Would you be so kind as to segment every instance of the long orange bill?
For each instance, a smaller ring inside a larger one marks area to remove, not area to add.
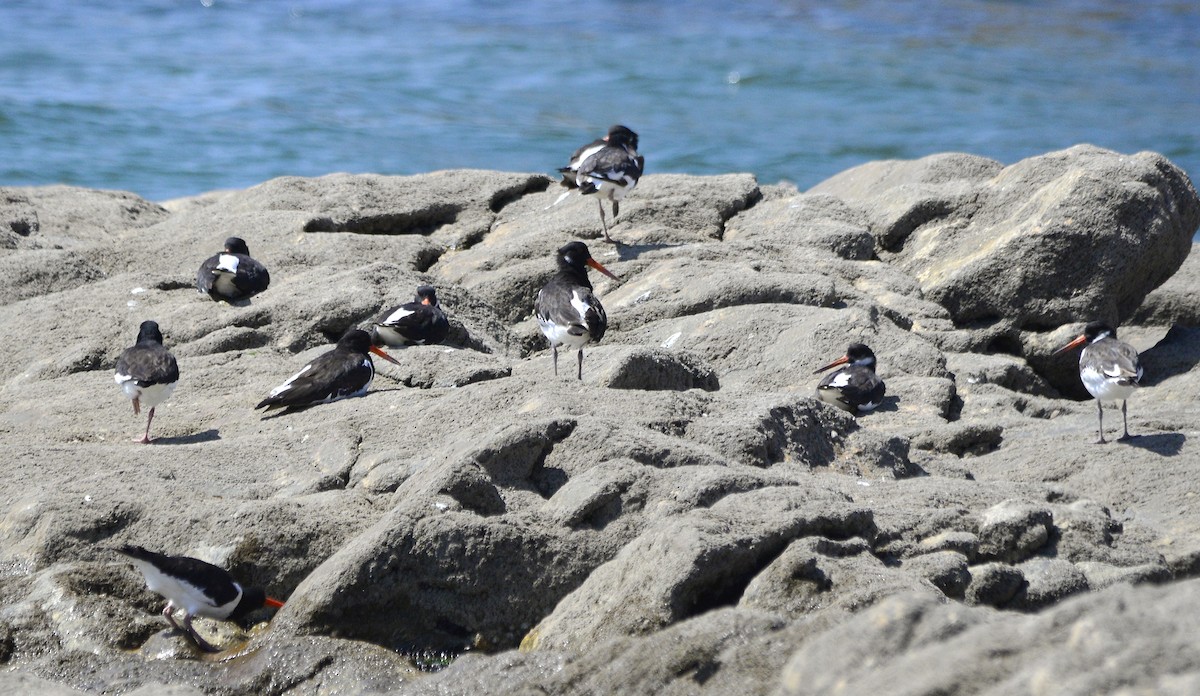
[[[285,604],[280,600],[269,597],[267,597],[265,601],[265,606],[278,609],[283,608]]]
[[[849,356],[842,356],[842,357],[834,361],[829,364],[814,371],[813,374],[816,374],[837,366],[849,363],[850,361]]]
[[[381,349],[375,346],[371,346],[369,350],[376,355],[396,365],[400,365],[401,363]]]
[[[590,258],[586,261],[587,265],[597,270],[620,283],[622,282],[620,278],[611,272],[593,258]]]
[[[1053,355],[1058,355],[1070,350],[1086,342],[1088,338],[1084,335],[1080,335],[1068,344],[1054,352]]]

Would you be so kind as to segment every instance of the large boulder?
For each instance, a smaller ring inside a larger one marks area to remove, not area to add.
[[[1003,325],[1008,329],[1047,330],[1064,324],[1100,319],[1118,324],[1132,315],[1144,298],[1177,270],[1187,256],[1200,220],[1200,200],[1186,174],[1159,154],[1144,152],[1130,156],[1090,146],[1078,146],[1002,167],[991,160],[963,155],[935,155],[914,161],[870,163],[844,172],[814,187],[810,193],[832,194],[859,207],[866,215],[881,257],[917,279],[927,297],[946,307],[959,326]]]

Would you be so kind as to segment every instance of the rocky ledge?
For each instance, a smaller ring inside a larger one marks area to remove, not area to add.
[[[1186,262],[1200,219],[1200,200],[1186,175],[1160,155],[1074,147],[1010,165],[963,154],[864,164],[802,193],[787,185],[760,186],[752,176],[648,175],[624,203],[611,246],[602,243],[594,202],[573,198],[553,207],[558,188],[544,175],[459,170],[411,177],[358,175],[294,178],[157,205],[125,193],[57,187],[3,189],[0,216],[3,413],[0,417],[0,690],[8,693],[425,694],[1195,693],[1200,690],[1200,648],[1193,629],[1200,602],[1200,372],[1197,256]],[[273,387],[348,329],[409,298],[419,283],[434,284],[453,324],[447,344],[398,350],[367,396],[262,419],[252,408]],[[198,628],[227,651],[203,657],[160,617],[161,601],[111,548],[128,543],[209,560],[289,601],[250,629],[198,619]],[[580,238],[624,283],[594,277],[611,322],[603,343],[587,348],[582,381],[552,374],[549,352],[530,314],[534,294],[553,272],[555,248]],[[1095,446],[1096,408],[1080,387],[1076,355],[1052,356],[1091,319],[1108,320],[1141,352],[1147,377],[1129,406],[1132,441]],[[174,397],[157,411],[154,445],[130,443],[144,425],[112,383],[113,366],[145,318],[159,322],[182,371]],[[855,340],[873,347],[889,394],[877,411],[856,419],[814,398],[814,372]],[[229,236],[241,236],[271,271],[272,287],[241,307],[214,303],[192,287],[196,267]]]

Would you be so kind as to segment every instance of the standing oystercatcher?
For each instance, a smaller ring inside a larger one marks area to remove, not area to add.
[[[144,444],[151,442],[149,433],[156,406],[167,400],[173,391],[179,378],[179,371],[175,358],[163,345],[163,336],[156,322],[148,320],[141,323],[136,343],[121,353],[116,365],[115,381],[132,402],[135,415],[139,414],[143,406],[149,408],[147,424],[144,436],[138,441]]]
[[[168,602],[162,613],[175,629],[183,631],[205,652],[217,652],[216,648],[203,639],[192,626],[192,619],[197,616],[226,621],[235,621],[264,606],[282,608],[285,603],[267,596],[262,588],[243,588],[222,568],[192,557],[163,555],[134,545],[125,545],[114,550],[128,557],[144,576],[149,589],[165,598]],[[184,612],[182,624],[177,623],[173,615],[180,608]]]
[[[1084,333],[1053,354],[1058,355],[1085,343],[1087,344],[1080,355],[1079,366],[1080,377],[1087,391],[1097,400],[1099,425],[1099,437],[1097,444],[1105,443],[1103,424],[1103,402],[1121,400],[1124,432],[1119,441],[1130,439],[1127,423],[1127,398],[1139,387],[1143,372],[1137,351],[1127,343],[1117,340],[1116,330],[1103,322],[1095,321],[1085,325]]]
[[[229,237],[224,244],[224,251],[205,260],[201,265],[197,273],[197,287],[201,293],[207,293],[213,300],[233,303],[245,300],[267,289],[270,280],[268,271],[261,263],[250,257],[246,242],[239,237]]]
[[[578,189],[582,195],[599,194],[597,200],[606,242],[613,242],[609,234],[602,201],[606,198],[612,202],[612,215],[615,221],[619,210],[619,201],[635,187],[644,170],[644,158],[637,153],[638,135],[624,125],[613,125],[606,136],[580,148],[573,153],[569,165],[558,169],[563,175],[560,184],[570,189]],[[559,197],[560,202],[570,191]]]
[[[373,380],[374,367],[370,352],[396,364],[400,363],[372,344],[370,335],[365,331],[358,329],[351,329],[342,336],[334,349],[319,356],[270,392],[267,398],[256,405],[255,409],[266,407],[267,411],[282,408],[300,408],[364,394]]]
[[[886,391],[884,381],[875,373],[876,357],[869,347],[860,343],[849,344],[846,355],[814,371],[816,374],[840,365],[846,366],[824,377],[817,386],[817,393],[821,400],[856,415],[873,410],[882,402]]]
[[[392,308],[383,313],[372,323],[370,331],[372,345],[379,346],[400,347],[412,345],[429,345],[441,343],[447,336],[449,329],[449,323],[438,303],[435,288],[427,284],[418,287],[413,301]]]
[[[601,340],[607,327],[606,314],[598,298],[594,295],[586,267],[590,266],[619,282],[619,278],[593,259],[585,243],[576,241],[561,247],[557,252],[558,272],[539,292],[535,300],[535,314],[541,328],[551,345],[555,375],[557,375],[557,348],[560,344],[578,350],[578,379],[582,379],[583,346],[589,342]]]

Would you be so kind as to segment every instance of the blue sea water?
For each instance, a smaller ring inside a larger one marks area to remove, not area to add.
[[[961,150],[1009,162],[1085,141],[1127,153],[1145,149],[1160,151],[1194,177],[1200,170],[1200,4],[1194,0],[929,1],[679,0],[568,3],[534,0],[519,3],[458,0],[124,0],[113,2],[2,0],[0,4],[0,185],[68,184],[128,190],[155,201],[254,184],[279,175],[314,176],[336,171],[406,174],[461,167],[551,172],[575,149],[618,121],[638,131],[648,171],[705,174],[750,171],[766,184],[786,179],[804,189],[844,169],[872,160]]]

